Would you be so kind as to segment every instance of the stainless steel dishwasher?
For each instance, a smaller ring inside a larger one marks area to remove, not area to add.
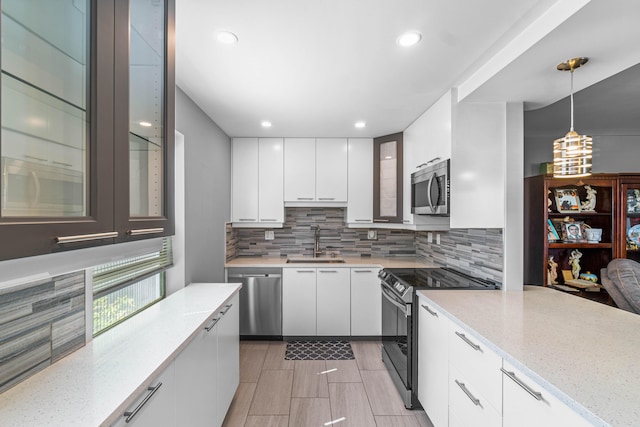
[[[247,338],[258,337],[262,339],[282,339],[282,268],[227,268],[227,283],[243,283],[240,292],[240,338]]]

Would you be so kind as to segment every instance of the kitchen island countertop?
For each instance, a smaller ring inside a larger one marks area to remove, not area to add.
[[[640,316],[609,306],[547,288],[526,285],[524,291],[460,291],[430,290],[419,291],[419,295],[427,298],[453,321],[475,333],[480,340],[509,362],[528,375],[574,410],[596,425],[637,426],[640,419]]]

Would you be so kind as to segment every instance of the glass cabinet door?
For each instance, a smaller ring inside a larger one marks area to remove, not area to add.
[[[163,157],[165,141],[164,135],[165,89],[165,10],[163,2],[147,0],[130,0],[129,100],[129,116],[130,181],[129,208],[131,217],[158,217],[163,215],[163,197],[164,177]]]
[[[403,133],[394,134],[380,137],[374,139],[374,174],[373,221],[385,223],[402,223],[403,214],[402,209],[402,184],[403,162]]]
[[[4,219],[31,217],[83,217],[89,214],[87,191],[89,183],[88,157],[89,145],[88,119],[89,50],[89,0],[2,0],[1,29],[2,40],[1,61],[0,168],[0,216]]]
[[[622,192],[624,199],[623,201],[625,209],[623,225],[626,243],[624,249],[624,257],[640,262],[640,182],[633,184],[623,184]]]

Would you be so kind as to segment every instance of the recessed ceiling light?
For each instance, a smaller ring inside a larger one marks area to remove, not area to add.
[[[261,125],[262,127],[269,128],[273,125],[272,124],[270,121],[265,121],[267,120],[263,121],[262,120]]]
[[[354,126],[357,128],[362,128],[366,127],[366,122],[362,121],[359,121],[354,124]]]
[[[397,42],[400,46],[407,47],[412,46],[416,44],[421,40],[422,36],[419,32],[415,31],[411,31],[405,33],[398,37]]]
[[[219,43],[226,44],[234,44],[238,42],[238,37],[233,33],[229,31],[218,31],[216,34],[216,39]]]
[[[151,123],[143,121],[139,122],[139,125],[145,127],[151,127],[152,125]]]

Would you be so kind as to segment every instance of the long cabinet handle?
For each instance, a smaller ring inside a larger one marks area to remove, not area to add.
[[[455,382],[467,396],[476,406],[482,406],[480,403],[479,399],[478,399],[466,388],[465,384],[460,382],[456,379]]]
[[[115,231],[111,232],[97,233],[91,234],[79,235],[56,237],[55,239],[58,244],[71,243],[81,242],[111,238],[117,238],[119,233]]]
[[[239,218],[239,221],[244,222],[256,222],[256,219],[250,218],[252,219],[246,218]]]
[[[336,273],[339,271],[335,270],[318,270],[319,273]]]
[[[128,417],[125,419],[125,423],[129,423],[149,400],[158,390],[162,386],[163,382],[159,382],[155,387],[147,387],[149,392],[143,400],[133,411],[124,413],[123,416]]]
[[[297,200],[314,200],[314,198],[306,197],[297,197]]]
[[[233,304],[227,304],[226,306],[225,304],[225,309],[219,314],[224,315],[229,311]]]
[[[164,228],[160,227],[159,228],[137,229],[127,230],[127,234],[132,236],[143,235],[152,234],[156,234],[164,232]]]
[[[276,219],[265,219],[267,218],[263,219],[261,217],[260,222],[275,222],[279,220]]]
[[[296,270],[297,273],[315,273],[315,270]]]
[[[368,223],[373,222],[373,219],[356,219],[353,221],[358,222],[366,222]]]
[[[389,221],[390,220],[382,219],[373,219],[373,222],[388,223]]]
[[[481,347],[473,342],[464,334],[456,331],[455,334],[461,338],[461,339],[475,350],[477,351],[481,351]]]
[[[319,197],[318,200],[324,201],[328,201],[335,200],[335,198],[333,197]]]
[[[421,305],[427,312],[433,316],[438,317],[438,316],[437,312],[432,311],[429,307],[425,305]]]
[[[218,322],[221,319],[217,317],[212,319],[212,323],[208,326],[204,328],[207,332],[210,332],[213,328]]]
[[[532,389],[515,375],[515,372],[511,372],[504,369],[505,368],[500,368],[501,371],[527,392],[537,400],[539,401],[543,400],[542,394]]]
[[[352,270],[352,272],[357,273],[370,273],[374,271],[370,270]]]

